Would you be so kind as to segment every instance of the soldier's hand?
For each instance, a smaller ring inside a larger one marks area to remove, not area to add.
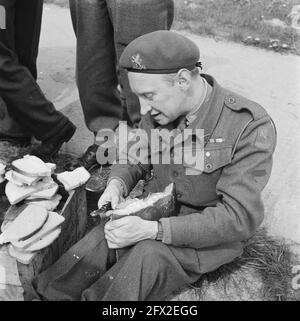
[[[99,199],[98,204],[98,208],[100,208],[104,205],[110,202],[111,202],[111,206],[114,210],[118,204],[123,200],[123,189],[122,184],[119,180],[115,179],[112,179]]]
[[[120,219],[107,222],[104,228],[105,236],[108,243],[109,248],[121,248],[135,244],[140,241],[147,239],[155,239],[158,229],[158,223],[154,221],[150,221],[144,220],[137,216],[128,216]]]

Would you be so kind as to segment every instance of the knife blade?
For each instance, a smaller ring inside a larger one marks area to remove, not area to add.
[[[106,218],[105,214],[106,214],[107,211],[112,210],[111,203],[112,202],[109,202],[105,204],[100,208],[91,212],[90,215],[92,217],[100,216],[100,218]]]

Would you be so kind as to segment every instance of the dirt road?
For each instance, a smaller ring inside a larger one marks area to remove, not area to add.
[[[277,147],[274,157],[274,164],[272,176],[268,185],[264,192],[264,197],[267,215],[265,221],[269,231],[273,235],[280,236],[298,243],[295,247],[296,252],[300,247],[300,217],[299,213],[300,203],[299,193],[300,189],[300,151],[300,57],[291,55],[283,55],[233,43],[217,42],[212,39],[204,38],[193,35],[187,34],[199,45],[204,66],[204,72],[210,73],[218,79],[219,83],[262,104],[274,119],[278,132],[278,140]],[[78,126],[77,132],[73,139],[65,146],[65,150],[79,155],[92,141],[92,136],[85,128],[75,83],[75,39],[72,28],[69,11],[52,5],[46,5],[44,11],[39,58],[39,83],[49,98],[55,103],[56,107],[70,117]]]

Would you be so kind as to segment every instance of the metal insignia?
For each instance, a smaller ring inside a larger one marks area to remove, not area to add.
[[[142,59],[139,53],[136,54],[131,57],[132,67],[135,69],[141,70],[146,69],[146,67],[143,63]]]

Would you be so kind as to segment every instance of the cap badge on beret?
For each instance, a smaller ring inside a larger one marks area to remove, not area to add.
[[[143,61],[139,53],[136,54],[131,56],[132,68],[139,70],[147,69],[146,68],[146,67],[143,63]]]

